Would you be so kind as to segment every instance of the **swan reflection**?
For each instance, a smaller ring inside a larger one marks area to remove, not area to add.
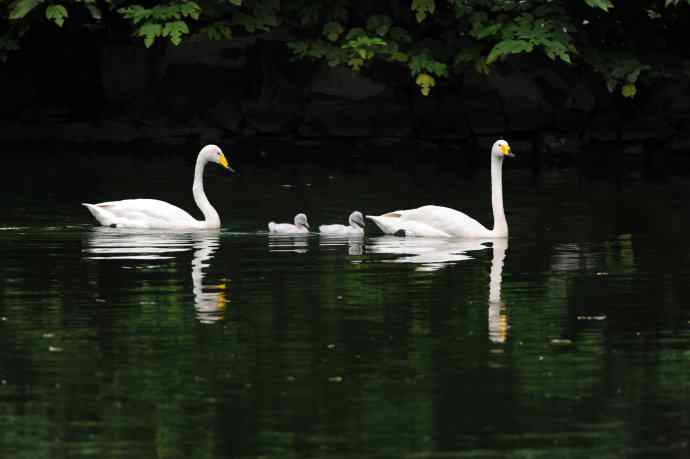
[[[403,238],[392,236],[382,236],[368,239],[366,247],[367,253],[395,255],[396,257],[383,260],[392,263],[408,263],[419,264],[416,269],[422,271],[434,271],[458,262],[472,259],[468,252],[484,250],[491,248],[493,253],[489,278],[488,315],[488,327],[489,339],[495,343],[503,343],[507,340],[508,320],[506,306],[501,299],[502,272],[508,246],[508,239],[484,239],[458,240],[437,238]]]
[[[493,241],[489,239],[457,239],[435,238],[404,238],[393,236],[381,236],[368,239],[366,253],[400,255],[399,257],[383,260],[387,262],[396,263],[409,263],[420,264],[416,269],[422,271],[434,271],[457,262],[472,259],[468,252],[484,250],[489,248],[486,244]]]
[[[194,302],[197,318],[201,323],[210,323],[222,318],[225,305],[229,301],[226,296],[227,288],[226,283],[213,286],[204,285],[204,269],[209,266],[209,261],[213,256],[219,245],[219,230],[206,230],[194,232],[174,232],[143,230],[125,230],[106,227],[96,227],[89,233],[86,247],[83,251],[87,260],[148,260],[153,261],[174,259],[179,253],[192,251],[191,273],[193,289]]]
[[[348,235],[342,236],[322,234],[319,240],[320,247],[323,249],[327,249],[338,250],[342,247],[347,246],[348,250],[348,255],[358,256],[364,253],[364,235]]]
[[[269,233],[268,238],[268,246],[269,252],[292,252],[302,254],[308,252],[308,233],[296,234],[273,234]]]
[[[501,290],[503,266],[508,246],[507,239],[497,239],[493,241],[493,254],[490,273],[489,292],[489,300],[488,321],[489,339],[495,343],[503,343],[507,340],[508,320],[506,306],[501,300]]]

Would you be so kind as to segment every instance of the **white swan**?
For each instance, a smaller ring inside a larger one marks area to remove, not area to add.
[[[305,234],[309,232],[309,226],[308,222],[307,217],[304,213],[298,213],[294,218],[294,224],[286,223],[282,223],[268,222],[268,229],[270,233],[287,234]]]
[[[494,221],[494,228],[490,230],[485,227],[476,220],[461,212],[447,207],[429,205],[409,210],[400,210],[377,216],[368,216],[384,233],[405,236],[430,237],[496,238],[508,238],[508,229],[503,206],[502,183],[502,165],[504,157],[513,157],[510,147],[505,140],[496,140],[491,150],[491,174],[492,202]]]
[[[204,220],[197,220],[185,211],[164,201],[153,199],[131,199],[93,204],[83,203],[101,225],[122,228],[155,229],[212,229],[220,227],[220,219],[217,212],[208,200],[204,192],[203,181],[203,172],[207,163],[213,162],[218,164],[232,172],[234,172],[220,148],[215,145],[207,145],[200,150],[196,162],[193,185],[192,189],[194,200],[204,216]]]
[[[325,225],[319,225],[319,232],[324,235],[333,236],[341,236],[364,235],[364,228],[365,224],[363,214],[358,211],[353,211],[348,218],[349,226],[337,224]]]

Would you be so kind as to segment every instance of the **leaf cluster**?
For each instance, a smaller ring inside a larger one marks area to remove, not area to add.
[[[600,73],[610,90],[620,90],[624,97],[634,97],[639,80],[669,73],[655,70],[654,59],[659,53],[688,54],[679,38],[684,36],[684,26],[690,19],[690,0],[641,0],[635,3],[615,0],[397,0],[382,2],[355,0],[175,0],[14,0],[0,3],[0,61],[19,49],[24,33],[39,25],[59,29],[67,26],[123,30],[149,48],[156,43],[178,45],[185,39],[223,40],[242,35],[255,35],[279,29],[291,38],[286,44],[296,58],[321,61],[333,66],[345,66],[357,72],[367,71],[375,61],[405,68],[422,94],[426,95],[441,82],[468,71],[487,73],[517,54],[538,53],[564,65],[589,67]]]

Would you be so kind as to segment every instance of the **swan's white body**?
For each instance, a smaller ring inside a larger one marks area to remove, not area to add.
[[[502,183],[502,164],[504,156],[513,156],[507,143],[503,140],[499,140],[494,143],[491,152],[491,187],[494,222],[494,229],[488,229],[476,220],[459,211],[446,207],[430,205],[408,210],[400,210],[377,216],[368,216],[384,233],[420,237],[500,238],[508,238],[508,228],[503,206]]]
[[[204,220],[197,220],[184,210],[166,202],[154,199],[131,199],[93,204],[83,203],[101,225],[122,228],[153,229],[212,229],[220,227],[220,219],[218,213],[208,200],[204,192],[203,181],[204,168],[208,162],[214,162],[232,171],[225,157],[220,148],[214,145],[207,145],[199,152],[196,163],[193,186],[192,188],[194,200],[204,216]]]
[[[309,233],[309,226],[306,214],[300,213],[294,217],[294,224],[286,223],[282,223],[268,222],[268,229],[270,233],[281,234],[304,234]]]
[[[319,232],[324,235],[331,236],[355,236],[364,235],[364,229],[365,223],[362,213],[358,211],[353,211],[348,218],[349,226],[339,224],[323,225],[319,225]]]

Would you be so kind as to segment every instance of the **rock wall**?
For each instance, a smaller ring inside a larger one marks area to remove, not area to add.
[[[481,145],[502,136],[545,159],[554,151],[575,155],[582,151],[613,149],[651,154],[658,151],[690,153],[690,144],[685,134],[690,126],[690,86],[687,80],[662,82],[650,87],[641,87],[634,101],[607,92],[602,78],[533,55],[516,56],[487,76],[468,74],[456,80],[439,82],[429,97],[422,96],[403,70],[380,64],[360,75],[345,69],[291,59],[281,37],[268,35],[257,39],[237,39],[220,42],[201,42],[149,49],[133,45],[110,44],[82,48],[78,54],[63,42],[23,52],[21,58],[11,59],[0,76],[0,145],[17,147],[47,143],[71,145],[177,144],[232,141],[239,138],[268,137],[298,145],[313,145],[338,139],[369,148],[411,144],[435,151],[449,151],[461,145]]]

